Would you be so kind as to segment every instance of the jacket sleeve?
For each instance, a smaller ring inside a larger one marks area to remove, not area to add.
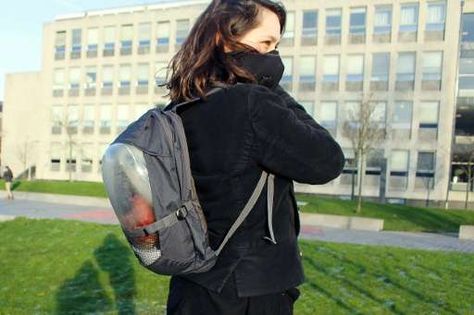
[[[292,98],[287,100],[273,91],[265,87],[255,86],[248,94],[248,98],[250,120],[254,134],[254,159],[262,166],[267,168],[270,172],[284,176],[301,183],[314,184],[324,184],[337,177],[342,171],[345,161],[341,147],[332,137],[328,131],[321,126],[305,111],[304,107],[299,104]]]

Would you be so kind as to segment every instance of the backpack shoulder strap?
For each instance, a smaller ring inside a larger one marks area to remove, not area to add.
[[[226,244],[237,229],[242,223],[248,215],[254,206],[264,186],[266,181],[269,174],[263,170],[261,176],[257,184],[255,189],[252,194],[247,203],[231,227],[227,233],[224,239],[216,251],[216,255],[218,256]],[[273,177],[269,177],[270,180],[273,180]]]

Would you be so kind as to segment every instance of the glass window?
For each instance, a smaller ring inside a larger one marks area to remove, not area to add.
[[[293,45],[294,41],[294,36],[295,20],[295,16],[294,12],[291,11],[287,12],[286,28],[282,38],[281,41],[280,45]]]
[[[416,57],[416,53],[412,52],[408,52],[404,53],[399,53],[397,63],[397,81],[396,90],[413,90],[414,86],[415,73]]]
[[[463,18],[462,25],[463,23],[462,41],[465,42],[474,42],[474,13],[466,13],[464,15],[463,13]]]
[[[334,137],[334,135],[336,130],[337,112],[337,102],[335,101],[324,101],[320,103],[320,108],[318,120],[322,126],[331,132]]]
[[[460,58],[459,73],[459,89],[462,90],[474,90],[474,58]]]
[[[390,34],[391,32],[392,18],[392,7],[390,6],[376,6],[375,8],[374,27],[374,34]]]
[[[392,150],[390,156],[390,168],[391,172],[399,172],[404,173],[399,175],[405,175],[408,173],[409,159],[409,151],[403,150]]]
[[[323,69],[323,81],[334,82],[340,81],[339,80],[339,55],[326,55],[328,56],[324,56]]]
[[[412,115],[412,111],[413,103],[410,101],[396,101],[394,105],[392,116],[392,127],[395,129],[402,129],[409,130],[411,129]]]
[[[80,53],[81,49],[81,45],[82,31],[81,29],[73,29],[72,32],[72,52],[79,53]]]
[[[64,73],[64,69],[54,69],[53,76],[53,89],[58,90],[60,90],[64,88],[64,80],[65,78]]]
[[[107,47],[107,45],[114,44],[115,42],[115,30],[116,30],[115,26],[106,26],[104,29],[104,41],[106,45],[106,49]]]
[[[438,120],[439,102],[437,101],[429,101],[427,102],[421,102],[419,105],[419,114],[418,112],[419,120],[419,127],[422,128],[437,128],[438,124]]]
[[[121,47],[120,46],[121,55],[126,55],[131,54],[133,38],[133,25],[131,24],[121,25],[121,31],[120,35]]]
[[[97,77],[97,71],[95,66],[90,66],[86,67],[86,77],[85,88],[88,89],[94,88],[96,87]]]
[[[184,19],[180,20],[177,20],[176,23],[176,44],[181,45],[187,37],[189,29],[189,19]]]
[[[148,23],[140,23],[138,26],[138,39],[139,43],[138,52],[142,54],[144,53],[148,53],[149,51],[151,40],[151,23],[147,22]]]
[[[119,85],[121,88],[125,88],[130,87],[131,73],[131,66],[128,64],[121,64],[119,70]]]
[[[281,85],[285,90],[290,91],[292,90],[293,72],[293,58],[291,57],[281,57],[282,61],[284,65],[284,72],[281,81]]]
[[[58,143],[54,142],[56,143],[51,143],[50,152],[50,170],[54,172],[59,171],[60,169],[62,154],[62,147],[61,143]]]
[[[341,35],[341,31],[342,11],[341,9],[327,9],[326,12],[326,35],[334,35],[339,36]]]
[[[311,90],[311,91],[315,89],[316,75],[316,56],[301,56],[300,59],[299,72],[300,78],[299,76],[300,84],[300,90],[305,91]]]
[[[422,71],[423,79],[422,77],[423,83],[423,89],[435,90],[439,90],[441,86],[443,54],[442,50],[437,52],[423,52],[423,67]]]
[[[113,86],[113,76],[114,78],[113,70],[113,66],[111,65],[106,65],[102,67],[102,83],[104,88],[112,88]]]
[[[371,81],[376,82],[386,82],[389,80],[390,58],[390,53],[374,53],[372,56],[372,72]]]
[[[347,101],[344,105],[344,114],[343,118],[345,121],[352,122],[358,124],[360,113],[359,115],[360,111],[361,102],[359,101]]]
[[[445,1],[439,1],[435,2],[427,2],[426,23],[426,31],[443,31],[444,33],[445,23],[446,9],[446,5]]]
[[[77,129],[79,124],[79,106],[77,105],[68,105],[67,124],[68,132],[71,134],[77,133]]]
[[[165,62],[156,62],[155,65],[155,69],[154,73],[155,83],[157,86],[161,84],[165,84],[166,82],[167,63]]]
[[[303,11],[303,16],[302,41],[302,45],[316,45],[317,43],[317,34],[318,28],[317,30],[318,22],[318,11],[316,10],[311,10],[309,11]]]
[[[51,132],[53,134],[61,134],[62,128],[64,121],[64,107],[61,105],[53,105],[51,109],[51,119],[52,123]]]
[[[92,171],[93,161],[93,144],[91,143],[81,143],[81,172],[87,173]]]
[[[365,34],[366,14],[366,8],[352,8],[350,14],[350,33],[352,34],[356,34],[361,35]]]
[[[418,4],[414,3],[410,4],[405,4],[401,5],[400,18],[400,32],[416,32],[418,27]]]
[[[69,83],[70,89],[78,89],[80,85],[80,68],[78,67],[71,67],[69,70]]]
[[[135,106],[135,115],[136,119],[138,118],[146,112],[151,109],[151,106],[147,104],[138,104],[136,105]]]
[[[349,55],[347,58],[347,81],[363,81],[364,71],[364,55]]]
[[[90,51],[97,51],[98,41],[98,28],[89,28],[87,31],[87,50]]]
[[[434,152],[418,152],[417,167],[417,176],[421,175],[418,173],[430,173],[434,172],[435,166],[435,156]]]
[[[93,131],[94,126],[95,122],[95,109],[94,105],[84,105],[83,110],[82,125],[83,123],[83,133],[92,133]]]
[[[157,29],[157,46],[168,46],[169,44],[170,30],[170,22],[158,22]]]
[[[112,118],[112,106],[109,104],[101,104],[100,107],[100,116],[99,120],[100,126],[100,133],[102,134],[106,134],[110,133],[111,124]]]
[[[55,58],[56,60],[60,60],[65,58],[66,35],[66,31],[58,31],[56,32],[55,43]]]
[[[117,106],[117,129],[119,130],[123,130],[129,123],[129,106],[125,104],[121,104]]]
[[[139,63],[137,69],[137,86],[148,86],[148,81],[149,77],[148,73],[149,69],[149,64],[147,63]]]
[[[314,112],[314,102],[312,101],[299,101],[298,103],[303,106],[305,110],[308,114],[312,116]]]

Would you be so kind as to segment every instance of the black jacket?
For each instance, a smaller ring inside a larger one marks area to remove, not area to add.
[[[266,213],[266,185],[263,190],[254,208],[221,253],[215,266],[208,272],[190,275],[185,277],[219,293],[228,278],[234,275],[239,296],[251,296],[277,292],[300,284],[305,280],[297,240],[299,221],[292,180],[302,183],[323,184],[335,178],[341,173],[344,163],[344,156],[340,147],[327,131],[322,127],[288,94],[279,86],[273,90],[260,85],[246,83],[234,85],[210,95],[207,100],[191,104],[178,112],[183,122],[190,156],[191,168],[199,200],[207,218],[211,248],[216,249],[254,190],[263,169],[275,175],[273,225],[277,245],[263,239],[268,233]]]

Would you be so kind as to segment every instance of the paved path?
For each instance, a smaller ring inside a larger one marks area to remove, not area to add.
[[[0,193],[0,221],[12,218],[16,216],[23,216],[33,218],[50,218],[71,219],[108,224],[119,224],[107,199],[86,197],[64,196],[46,194],[24,193],[16,192],[16,200],[6,200]],[[301,238],[306,239],[326,241],[331,242],[394,246],[432,250],[442,250],[474,253],[474,240],[462,240],[458,238],[457,233],[443,233],[443,234],[382,231],[378,232],[350,230],[344,229],[312,226],[306,225],[302,221]]]

